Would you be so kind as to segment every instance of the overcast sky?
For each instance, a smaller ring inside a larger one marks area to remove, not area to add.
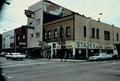
[[[104,22],[110,24],[114,24],[116,26],[120,27],[120,0],[49,0],[56,3],[69,9],[79,13],[79,14],[83,14],[88,17],[93,17],[91,18],[96,19],[100,18],[102,22]],[[23,25],[26,25],[27,21],[27,19],[25,15],[24,14],[24,10],[28,8],[31,5],[41,0],[7,0],[11,3],[8,7],[8,5],[5,5],[2,16],[2,19],[0,21],[0,33],[4,33],[2,32],[6,31],[19,27]],[[104,14],[100,16],[99,13],[103,13]]]

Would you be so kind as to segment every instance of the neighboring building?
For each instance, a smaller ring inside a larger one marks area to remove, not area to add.
[[[27,49],[28,47],[27,52],[34,58],[38,57],[42,57],[41,53],[42,55],[43,44],[42,37],[43,33],[42,28],[43,30],[43,1],[41,1],[29,7],[28,10],[25,10],[25,13],[28,18],[27,24],[29,28],[28,27],[27,34]]]
[[[15,43],[14,42],[14,38],[15,34],[14,30],[9,30],[11,31],[4,32],[2,35],[2,51],[7,51],[5,52],[14,51]]]
[[[15,48],[17,52],[25,52],[27,48],[27,27],[26,26],[22,26],[20,27],[15,29],[15,40],[16,44],[15,42]]]
[[[2,34],[0,34],[0,51],[1,53],[2,45]]]
[[[32,12],[31,16],[28,17],[28,21],[26,22],[29,24],[26,24],[32,28],[30,29],[28,29],[28,43],[27,47],[29,48],[33,48],[33,49],[37,47],[40,48],[41,48],[40,44],[38,43],[42,42],[42,34],[43,20],[43,2],[41,1],[29,7],[28,10],[25,11],[27,12],[31,11]]]
[[[21,52],[25,53],[25,52],[27,49],[27,27],[25,26],[21,26],[21,27],[8,31],[3,33],[2,36],[2,51],[9,52]]]

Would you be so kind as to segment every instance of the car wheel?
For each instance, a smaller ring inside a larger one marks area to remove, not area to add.
[[[101,61],[103,59],[99,58],[98,57],[98,61]]]
[[[24,60],[22,58],[19,60]]]
[[[6,57],[7,60],[10,58]]]

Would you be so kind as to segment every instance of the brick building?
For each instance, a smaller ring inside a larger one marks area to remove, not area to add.
[[[84,59],[89,56],[93,55],[94,53],[103,52],[112,53],[115,47],[117,46],[117,49],[120,45],[120,28],[116,27],[117,26],[107,24],[99,21],[97,21],[74,12],[61,6],[49,1],[41,1],[29,7],[28,10],[30,13],[31,14],[27,14],[28,20],[28,26],[30,26],[34,28],[28,31],[28,48],[40,50],[42,49],[40,48],[45,46],[40,42],[46,42],[47,44],[47,54],[50,53],[50,56],[53,57],[59,58],[61,53],[60,54],[62,45],[64,49],[64,53],[67,53],[69,58]],[[41,53],[41,54],[45,55],[42,53]],[[88,51],[88,55],[87,53]]]
[[[15,40],[16,44],[15,42],[15,48],[17,52],[25,52],[27,48],[27,27],[26,26],[22,26],[15,29]]]

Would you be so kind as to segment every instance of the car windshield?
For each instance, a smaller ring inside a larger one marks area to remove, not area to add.
[[[19,53],[11,53],[14,55],[22,55]]]
[[[98,53],[94,54],[94,56],[99,56],[100,54],[101,53]]]

